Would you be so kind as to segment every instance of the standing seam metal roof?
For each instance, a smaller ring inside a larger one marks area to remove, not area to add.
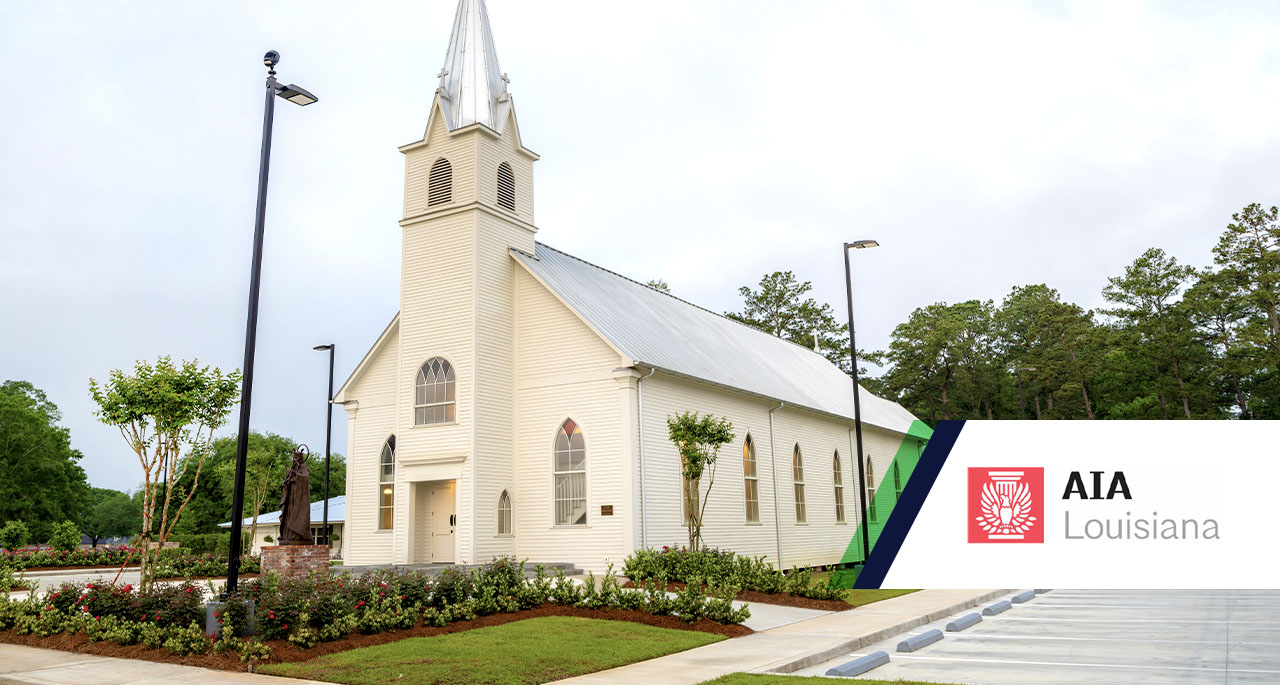
[[[852,420],[855,409],[849,376],[816,352],[692,304],[666,293],[537,242],[535,256],[514,248],[510,252],[538,279],[550,288],[603,337],[636,364],[664,370]],[[876,396],[859,387],[863,423],[905,434],[917,418],[898,404]]]
[[[329,498],[329,515],[328,519],[330,524],[345,522],[345,495]],[[311,523],[323,523],[323,509],[324,499],[310,503],[310,511]],[[279,524],[282,511],[277,510],[273,512],[259,514],[258,519],[258,525],[270,525]],[[242,525],[252,525],[253,517],[247,517],[242,520]],[[218,527],[227,528],[232,527],[232,522],[222,522]]]

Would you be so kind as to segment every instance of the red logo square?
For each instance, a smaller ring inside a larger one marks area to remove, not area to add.
[[[968,543],[1044,543],[1043,498],[1043,468],[1008,467],[1004,468],[968,468]]]

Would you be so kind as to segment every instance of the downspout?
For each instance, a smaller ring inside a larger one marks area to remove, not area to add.
[[[645,492],[645,469],[644,446],[643,399],[642,382],[656,373],[656,366],[646,375],[637,379],[638,430],[638,455],[640,470],[640,505],[641,549],[647,549],[647,512]]]
[[[774,413],[785,406],[785,402],[780,402],[779,406],[769,411],[770,442],[771,452],[771,467],[773,483],[773,495],[775,514],[775,533],[777,545],[778,565],[779,572],[784,570],[780,529],[780,518],[778,500],[778,494],[776,460],[776,442],[774,436]]]

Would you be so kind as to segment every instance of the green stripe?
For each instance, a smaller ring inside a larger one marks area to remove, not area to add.
[[[933,431],[923,421],[915,420],[899,446],[893,459],[888,465],[882,464],[873,465],[876,473],[881,476],[881,487],[877,489],[868,504],[868,509],[874,511],[875,516],[871,518],[869,530],[870,545],[873,549],[897,501],[899,492],[894,489],[893,470],[895,464],[899,470],[901,489],[905,487],[918,462],[919,458]],[[858,526],[841,559],[841,563],[855,563],[864,561],[862,536],[865,523]],[[854,489],[852,502],[846,500],[846,506],[852,505],[852,509],[860,512],[860,494]],[[861,484],[863,478],[860,473],[855,482]]]

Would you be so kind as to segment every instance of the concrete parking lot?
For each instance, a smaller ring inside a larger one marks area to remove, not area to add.
[[[889,653],[891,662],[861,675],[865,678],[996,685],[1031,683],[1280,683],[1280,591],[1215,591],[1053,590],[960,632],[945,633],[945,625],[962,613],[798,672],[804,675],[822,675],[833,666],[877,650]],[[897,653],[898,642],[933,628],[944,630],[944,639],[913,653]]]

